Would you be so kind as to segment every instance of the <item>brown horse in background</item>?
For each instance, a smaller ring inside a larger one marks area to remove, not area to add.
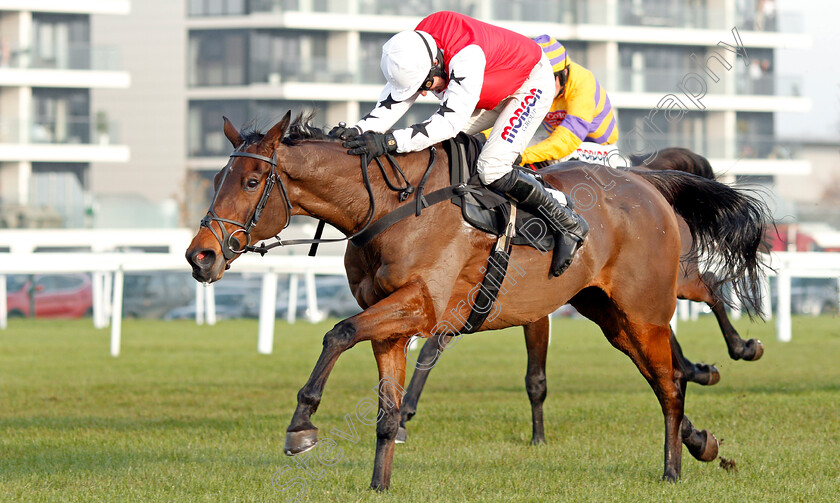
[[[724,337],[730,357],[734,360],[743,359],[749,361],[758,360],[763,354],[763,345],[757,339],[742,340],[730,321],[726,312],[727,301],[718,287],[714,287],[714,279],[707,276],[710,272],[701,273],[693,250],[694,244],[690,230],[684,219],[678,217],[681,241],[682,264],[677,287],[677,298],[707,303],[715,315]],[[524,327],[527,356],[525,384],[532,411],[532,446],[544,443],[543,403],[547,395],[546,364],[550,330],[549,319],[547,317]],[[415,369],[403,400],[398,442],[404,442],[407,438],[406,423],[416,415],[418,403],[429,374],[440,359],[451,337],[432,337],[427,339],[416,359]],[[656,152],[655,156],[647,155],[631,156],[631,162],[653,170],[675,170],[690,173],[711,180],[715,179],[714,171],[706,158],[685,148],[669,148]],[[671,335],[671,346],[681,370],[689,381],[704,385],[713,385],[720,381],[720,371],[713,365],[691,362],[684,355],[673,331]],[[554,169],[562,169],[562,165],[556,164]]]
[[[761,263],[756,251],[762,238],[766,212],[761,203],[716,182],[680,172],[632,172],[608,170],[614,182],[609,190],[597,185],[590,186],[599,203],[582,211],[592,229],[570,268],[560,278],[549,275],[550,256],[530,247],[514,247],[509,258],[519,269],[505,280],[506,293],[497,300],[498,311],[476,330],[480,331],[532,324],[567,302],[599,325],[610,343],[630,357],[650,385],[660,403],[665,423],[663,479],[674,481],[681,476],[681,443],[698,459],[714,459],[718,442],[709,432],[696,430],[684,414],[685,379],[672,354],[669,322],[675,307],[680,255],[679,231],[675,211],[683,215],[695,236],[696,249],[703,255],[716,256],[717,277],[733,281],[737,295],[756,288],[751,279],[759,277]],[[363,246],[348,245],[344,261],[350,285],[364,311],[340,322],[324,336],[322,352],[307,382],[298,394],[298,404],[287,431],[285,453],[292,455],[312,448],[317,441],[317,429],[311,422],[334,364],[342,353],[362,341],[371,341],[380,376],[376,450],[371,487],[389,488],[406,365],[405,346],[415,333],[437,337],[455,333],[464,323],[463,307],[471,289],[482,281],[482,271],[496,239],[463,223],[459,208],[449,203],[426,207],[419,217],[399,221]],[[197,281],[218,281],[249,242],[277,235],[287,223],[291,213],[325,220],[349,237],[401,206],[420,204],[412,200],[402,202],[381,173],[359,164],[359,157],[347,155],[341,144],[310,128],[304,120],[296,120],[289,138],[290,113],[265,134],[239,132],[225,119],[225,133],[235,149],[228,164],[216,175],[216,193],[209,212],[185,253]],[[426,169],[435,161],[433,149],[395,156],[412,185],[427,179],[427,192],[449,185],[448,169]],[[589,183],[586,163],[571,168],[545,171],[545,180],[561,190]],[[446,153],[438,147],[436,165],[447,166]],[[700,210],[691,209],[700,200]]]

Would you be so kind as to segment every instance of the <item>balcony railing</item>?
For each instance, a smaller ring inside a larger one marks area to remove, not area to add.
[[[719,79],[717,83],[701,69],[696,67],[690,70],[666,69],[648,69],[644,70],[590,68],[600,83],[606,87],[608,92],[682,94],[678,87],[689,74],[700,75],[707,88],[707,94],[776,96],[791,97],[800,97],[804,78],[800,75],[778,75],[771,71],[762,71],[757,68],[745,67],[739,59],[730,70],[716,65],[713,70]],[[690,90],[696,90],[699,84],[690,79],[686,83]],[[756,61],[750,65],[759,65]]]
[[[24,69],[86,70],[109,71],[119,71],[121,64],[119,49],[114,46],[96,46],[84,44],[72,44],[60,49],[46,49],[38,46],[18,47],[10,47],[0,54],[0,68],[5,67]]]
[[[672,147],[685,147],[709,158],[785,160],[799,158],[802,147],[801,142],[782,141],[771,135],[741,134],[734,138],[710,137],[697,132],[656,134],[644,130],[640,135],[626,135],[620,136],[618,145],[621,151],[627,153],[635,153],[657,151]]]
[[[51,144],[112,145],[119,144],[119,124],[113,121],[105,121],[87,118],[73,118],[60,121],[52,119],[38,119],[27,122],[15,120],[0,120],[0,144]]]
[[[249,3],[242,0],[190,0],[188,11],[190,17],[204,17],[242,15],[262,13],[303,12],[422,17],[434,11],[450,10],[492,21],[554,22],[568,24],[587,24],[727,30],[737,25],[741,31],[751,30],[794,33],[804,33],[801,12],[763,12],[756,9],[746,9],[735,12],[667,0],[637,2],[630,0],[393,0],[253,0]]]

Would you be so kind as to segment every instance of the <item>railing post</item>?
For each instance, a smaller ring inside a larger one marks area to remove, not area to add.
[[[6,279],[6,275],[0,275],[0,329],[6,330],[7,326],[8,317],[7,306],[7,300]]]
[[[104,306],[105,302],[104,297],[104,277],[105,273],[101,272],[94,272],[91,274],[92,288],[93,317],[93,326],[98,329],[105,328],[107,325],[107,319],[105,315],[105,310]]]
[[[286,315],[287,322],[291,324],[295,322],[296,317],[298,282],[298,273],[293,273],[289,275],[288,303],[287,316]]]
[[[261,305],[260,309],[258,333],[258,353],[263,354],[271,354],[273,350],[274,337],[275,315],[276,304],[278,275],[275,271],[270,271],[263,274],[262,286]]]
[[[206,303],[205,298],[206,289],[204,284],[196,282],[196,303],[195,320],[198,325],[202,325],[204,322],[204,311]]]
[[[124,275],[121,264],[114,273],[113,300],[111,330],[111,355],[115,357],[120,355],[121,341],[121,325],[123,298]]]
[[[217,320],[216,316],[215,297],[215,285],[211,283],[205,286],[205,308],[204,317],[207,324],[213,326],[215,325]]]
[[[788,342],[792,340],[791,300],[791,278],[787,263],[783,260],[779,268],[777,279],[778,284],[777,315],[777,339],[782,342]]]
[[[307,317],[310,322],[314,323],[320,320],[322,314],[318,311],[317,300],[317,296],[315,279],[315,275],[312,270],[308,270],[305,275],[305,282],[307,298]]]

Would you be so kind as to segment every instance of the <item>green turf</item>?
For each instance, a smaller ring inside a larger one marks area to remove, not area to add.
[[[308,473],[280,450],[298,391],[314,364],[329,324],[277,324],[274,355],[256,354],[256,321],[224,321],[213,327],[200,327],[190,322],[124,321],[122,356],[109,357],[109,331],[92,329],[90,320],[58,321],[11,320],[0,341],[0,501],[292,501],[296,490],[306,490],[304,501],[617,501],[815,502],[840,500],[840,325],[836,318],[794,318],[793,342],[777,343],[773,324],[737,323],[743,335],[762,338],[767,350],[760,362],[731,362],[713,318],[680,325],[680,339],[688,357],[718,364],[723,380],[713,388],[690,387],[686,410],[696,427],[712,430],[723,442],[720,455],[736,462],[737,472],[722,470],[718,462],[700,463],[684,451],[681,484],[662,484],[663,419],[652,392],[628,359],[610,346],[593,324],[583,320],[555,320],[547,374],[549,391],[545,409],[548,446],[530,447],[530,411],[523,384],[525,352],[521,329],[469,336],[447,351],[431,376],[416,417],[409,425],[409,443],[397,447],[391,492],[382,494],[369,491],[375,428],[353,419],[356,404],[375,395],[376,372],[369,344],[361,344],[339,359],[314,420],[323,437],[334,440],[336,463],[328,467],[310,457]],[[356,443],[332,432],[345,429],[348,413],[360,438]]]

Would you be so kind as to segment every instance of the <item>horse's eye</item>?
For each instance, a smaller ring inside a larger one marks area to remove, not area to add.
[[[259,184],[259,180],[257,179],[251,179],[246,182],[246,187],[250,189],[256,188]]]

